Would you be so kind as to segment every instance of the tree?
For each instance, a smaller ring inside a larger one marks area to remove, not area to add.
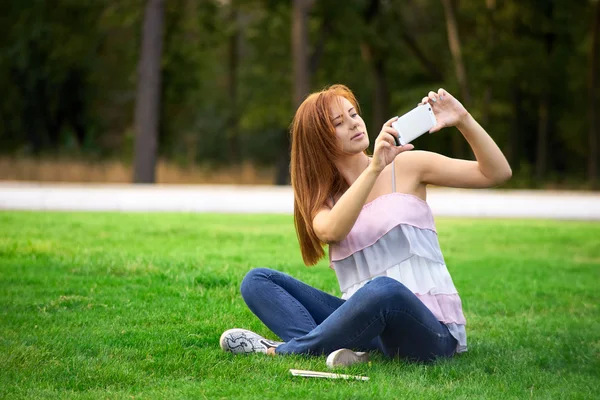
[[[542,70],[545,80],[542,84],[541,91],[539,95],[538,112],[538,126],[536,152],[536,176],[538,180],[542,180],[546,176],[548,168],[548,149],[549,145],[552,120],[550,111],[552,81],[551,77],[553,72],[550,67]],[[556,42],[556,35],[553,29],[554,7],[552,2],[544,2],[543,15],[547,20],[549,28],[542,34],[542,38],[544,50],[544,65],[551,66]]]
[[[495,53],[496,35],[497,37],[494,15],[496,11],[496,0],[486,0],[487,17],[488,25],[488,50],[487,48],[488,55],[488,59],[493,66],[496,60]],[[482,123],[485,127],[489,126],[490,120],[490,109],[492,101],[492,81],[491,74],[484,77],[485,81],[485,88],[482,112]]]
[[[592,38],[590,47],[590,58],[588,86],[589,93],[588,100],[588,108],[589,128],[588,139],[589,147],[588,170],[588,176],[593,188],[598,187],[600,146],[598,113],[600,104],[598,100],[598,92],[600,89],[598,86],[598,76],[600,73],[599,63],[600,39],[600,1],[596,0],[592,28]]]
[[[503,148],[517,177],[512,183],[544,185],[550,178],[561,184],[578,183],[583,175],[598,186],[600,179],[600,44],[598,0],[579,1],[537,0],[526,2],[515,0],[348,0],[343,8],[336,0],[148,0],[130,2],[57,0],[53,2],[0,2],[0,85],[5,101],[0,103],[0,153],[43,156],[49,152],[72,156],[128,158],[134,154],[134,181],[153,182],[156,159],[162,157],[183,166],[198,162],[209,168],[244,160],[260,167],[277,165],[276,183],[289,183],[289,125],[295,109],[307,93],[333,83],[344,83],[354,90],[372,134],[376,134],[385,118],[408,111],[429,90],[442,86],[454,92]],[[459,134],[449,135],[425,135],[416,146],[458,157],[467,155],[467,144]],[[133,114],[135,135],[130,135]]]
[[[456,75],[461,92],[462,101],[468,109],[471,104],[471,100],[469,91],[466,71],[463,60],[455,7],[453,0],[442,0],[446,17],[446,21],[449,45],[453,60]],[[459,158],[464,158],[464,150],[465,146],[464,141],[459,135],[453,135],[452,140],[453,156]]]
[[[369,131],[374,135],[373,140],[379,132],[382,126],[389,117],[389,93],[385,73],[385,53],[379,49],[374,40],[378,33],[376,20],[381,8],[381,4],[380,0],[370,0],[367,7],[363,13],[364,23],[368,30],[367,33],[360,43],[362,56],[369,67],[374,87],[372,94],[372,118]]]
[[[229,114],[229,119],[228,123],[229,129],[228,136],[229,158],[232,162],[236,163],[240,161],[239,135],[238,86],[238,78],[237,80],[239,61],[239,52],[241,37],[239,12],[235,1],[231,0],[229,6],[230,7],[228,17],[231,29],[228,40],[228,78]]]
[[[164,0],[147,0],[145,9],[142,33],[142,45],[138,68],[138,78],[135,113],[134,183],[154,183],[157,153],[161,83],[161,61],[163,37]]]
[[[293,71],[293,100],[294,109],[300,106],[304,98],[310,91],[309,49],[308,20],[309,11],[313,4],[313,0],[292,0],[292,49]],[[276,178],[275,183],[278,185],[285,185],[289,183],[290,145],[289,135],[286,129],[284,135],[285,137],[279,158]]]

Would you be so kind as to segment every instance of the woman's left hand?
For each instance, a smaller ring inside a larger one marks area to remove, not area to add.
[[[437,123],[434,127],[430,129],[430,133],[436,132],[445,127],[457,126],[470,114],[460,102],[444,89],[440,88],[437,93],[430,91],[428,95],[422,99],[421,105],[429,103],[432,107]]]

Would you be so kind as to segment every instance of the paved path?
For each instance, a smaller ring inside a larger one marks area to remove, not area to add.
[[[74,210],[97,211],[168,211],[191,212],[259,213],[291,213],[293,209],[293,195],[290,187],[257,186],[169,185],[97,185],[0,182],[0,209],[9,210]],[[491,217],[508,218],[541,218],[587,220],[600,220],[600,192],[555,192],[533,191],[476,190],[440,189],[432,188],[428,190],[428,202],[435,216]]]

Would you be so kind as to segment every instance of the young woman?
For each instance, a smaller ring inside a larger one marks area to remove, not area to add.
[[[459,296],[447,269],[439,245],[432,212],[426,202],[426,185],[471,188],[484,188],[501,184],[510,178],[512,173],[507,160],[493,140],[457,99],[443,89],[430,93],[421,100],[431,106],[438,122],[431,132],[455,125],[471,146],[477,161],[460,160],[425,151],[411,151],[414,145],[396,146],[394,138],[399,135],[391,125],[397,118],[387,120],[375,141],[373,156],[369,157],[365,152],[369,145],[369,138],[354,95],[344,85],[335,85],[307,97],[296,112],[292,127],[291,177],[294,194],[294,221],[305,265],[313,265],[324,256],[323,244],[329,244],[330,264],[337,276],[342,294],[339,298],[309,286],[283,273],[265,268],[252,269],[241,283],[241,293],[250,310],[284,342],[274,342],[244,329],[231,329],[223,333],[220,340],[221,349],[235,353],[261,352],[272,355],[297,354],[328,354],[327,365],[331,367],[367,360],[369,351],[379,351],[387,356],[417,361],[428,361],[466,351],[466,323]]]

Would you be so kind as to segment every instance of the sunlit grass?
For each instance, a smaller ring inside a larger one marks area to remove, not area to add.
[[[236,357],[220,351],[217,339],[226,328],[244,327],[275,338],[247,309],[239,293],[240,280],[251,267],[262,266],[279,269],[332,294],[340,295],[335,277],[324,261],[312,269],[302,265],[291,216],[186,214],[48,213],[0,212],[0,398],[141,398],[485,398],[593,398],[600,388],[600,223],[517,220],[437,219],[440,242],[455,283],[460,292],[468,323],[469,353],[431,365],[408,364],[375,356],[370,364],[351,367],[343,372],[370,376],[370,382],[334,381],[291,377],[289,368],[326,370],[324,357]]]

